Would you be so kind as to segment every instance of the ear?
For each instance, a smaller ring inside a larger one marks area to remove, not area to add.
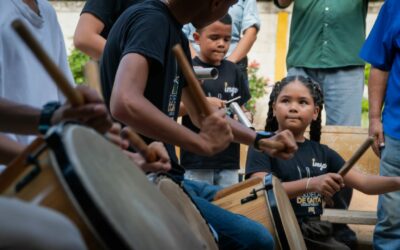
[[[320,112],[320,107],[316,106],[314,109],[313,116],[313,121],[317,120],[319,112]]]
[[[198,32],[194,32],[193,34],[193,38],[196,43],[199,44],[200,34]]]

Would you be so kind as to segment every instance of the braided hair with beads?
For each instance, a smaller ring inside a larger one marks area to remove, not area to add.
[[[266,122],[265,131],[269,131],[273,132],[278,130],[278,123],[276,118],[273,113],[273,106],[282,90],[289,84],[293,82],[297,81],[301,83],[308,88],[313,99],[315,105],[319,107],[319,111],[317,119],[311,122],[309,135],[311,140],[318,142],[320,142],[321,134],[321,114],[323,107],[324,100],[323,99],[323,94],[319,84],[308,77],[298,75],[296,76],[289,76],[284,78],[280,81],[276,83],[271,93],[269,103],[268,102],[269,107],[268,114]]]

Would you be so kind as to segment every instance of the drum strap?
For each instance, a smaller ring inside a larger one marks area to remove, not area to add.
[[[265,176],[264,183],[267,195],[266,196],[267,199],[270,206],[270,208],[275,225],[276,230],[281,244],[281,248],[284,249],[290,249],[288,241],[284,230],[283,225],[281,218],[281,214],[279,212],[275,195],[273,191],[272,176],[273,175],[269,174]]]

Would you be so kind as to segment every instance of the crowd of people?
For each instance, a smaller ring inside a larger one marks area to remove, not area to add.
[[[324,199],[332,200],[336,208],[346,209],[350,202],[353,188],[368,194],[379,194],[378,223],[374,229],[374,249],[400,249],[400,217],[396,206],[400,200],[400,161],[396,150],[400,148],[400,124],[398,120],[400,97],[400,1],[385,0],[370,34],[366,38],[366,20],[369,0],[310,1],[274,0],[276,7],[283,8],[293,5],[287,63],[287,77],[275,83],[271,94],[265,131],[255,131],[242,125],[226,106],[233,98],[251,121],[252,117],[245,105],[251,98],[247,73],[247,55],[256,40],[261,23],[255,0],[117,0],[86,0],[74,36],[74,45],[99,63],[102,95],[85,86],[75,86],[67,61],[65,44],[55,11],[47,0],[12,0],[0,2],[0,70],[0,159],[0,172],[40,134],[45,134],[50,127],[64,121],[75,121],[108,135],[144,173],[165,173],[182,186],[213,231],[220,249],[275,249],[274,234],[258,222],[222,208],[212,203],[219,191],[238,182],[240,143],[249,145],[245,178],[264,177],[271,173],[280,179],[290,199],[308,249],[355,249],[357,242],[354,232],[345,225],[338,225],[320,221]],[[0,248],[59,249],[87,249],[86,245],[77,227],[60,212],[1,195],[0,206]],[[321,130],[321,111],[325,108],[327,116],[326,125],[360,126],[365,62],[370,63],[372,67],[368,84],[369,100],[369,134],[374,137],[373,149],[380,159],[380,176],[368,176],[353,170],[343,177],[337,173],[344,164],[344,159],[327,145],[320,144]],[[82,106],[74,106],[66,99],[29,49],[13,30],[11,23],[17,18],[25,24],[78,93],[84,98]],[[211,114],[205,113],[199,106],[194,92],[189,89],[190,81],[178,65],[173,50],[175,44],[180,44],[188,61],[195,67],[217,68],[219,78],[200,81]],[[147,161],[139,152],[133,152],[127,141],[119,136],[119,125],[132,127],[157,154],[154,162]],[[181,148],[179,159],[175,151],[176,146]],[[304,134],[310,126],[310,140]],[[176,122],[181,115],[182,123]]]

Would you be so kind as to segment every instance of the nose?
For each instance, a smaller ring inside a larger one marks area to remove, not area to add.
[[[294,102],[291,102],[289,106],[289,112],[297,112],[298,110],[298,104]]]

